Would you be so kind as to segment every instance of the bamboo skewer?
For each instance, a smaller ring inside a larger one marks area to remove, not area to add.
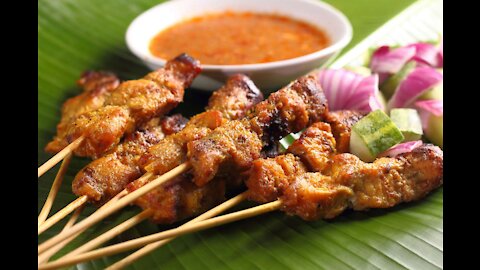
[[[282,203],[280,200],[268,203],[248,209],[198,222],[193,224],[143,237],[107,247],[84,253],[72,258],[60,259],[56,261],[39,266],[41,270],[53,269],[70,265],[81,262],[95,259],[101,257],[107,256],[132,249],[151,243],[166,239],[180,236],[185,234],[207,229],[243,219],[244,219],[279,209]]]
[[[170,238],[149,244],[126,257],[105,269],[106,270],[110,270],[121,269],[129,265],[135,261],[167,243],[175,238]],[[197,217],[193,219],[178,228],[184,228],[184,227],[213,217],[218,215],[227,210],[240,203],[246,199],[246,192],[245,192],[217,206]]]
[[[64,241],[53,247],[46,252],[40,256],[38,258],[38,264],[40,264],[48,261],[52,255],[53,256],[56,253],[68,243],[70,241]],[[67,230],[68,228],[72,227],[78,218],[84,207],[82,206],[78,208],[77,208],[75,212],[72,215],[62,230],[63,231]]]
[[[86,196],[81,196],[59,211],[48,219],[43,222],[38,228],[38,234],[40,234],[45,231],[52,226],[75,210],[83,205],[88,201],[88,197]]]
[[[190,167],[190,163],[186,162],[160,176],[138,189],[122,198],[116,203],[107,208],[99,209],[89,217],[83,220],[66,231],[61,233],[38,246],[38,253],[40,254],[44,252],[48,249],[67,238],[79,231],[85,228],[87,228],[116,211],[124,207],[146,193],[172,179],[184,172],[186,172]],[[152,177],[153,173],[147,173],[139,179]]]
[[[63,159],[69,154],[71,154],[74,150],[80,146],[84,139],[84,137],[83,136],[78,138],[63,149],[38,168],[38,177],[42,176],[42,175],[54,166]]]
[[[38,217],[38,226],[40,226],[47,218],[51,209],[51,207],[55,199],[59,189],[63,181],[64,176],[67,170],[71,160],[72,156],[71,152],[65,158],[62,163],[60,168],[55,178],[47,198]]]
[[[95,238],[74,250],[62,257],[63,258],[74,257],[74,256],[91,250],[111,239],[134,226],[139,223],[152,216],[153,212],[151,209],[147,209],[118,225],[101,235]]]
[[[71,236],[65,240],[54,246],[46,251],[38,257],[39,259],[39,265],[41,262],[45,262],[45,257],[50,257],[63,247],[74,239],[79,235],[84,232],[87,228],[84,229]],[[101,207],[100,208],[100,209],[104,208],[113,203],[117,202],[121,197],[125,195],[125,192],[121,192]],[[65,226],[62,232],[67,230],[73,226],[73,221],[72,223],[69,227]],[[83,209],[84,206],[79,207],[76,211],[80,212],[82,211],[78,209]],[[40,260],[42,257],[42,261]]]

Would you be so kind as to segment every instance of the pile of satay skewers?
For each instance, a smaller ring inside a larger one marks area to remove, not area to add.
[[[47,152],[58,153],[39,168],[39,177],[58,162],[63,161],[46,202],[38,218],[39,234],[73,212],[63,231],[38,246],[39,269],[53,269],[133,249],[142,248],[108,268],[120,269],[178,236],[277,210],[309,220],[334,218],[348,208],[356,210],[392,207],[400,203],[421,199],[443,183],[443,153],[440,148],[429,144],[424,144],[407,153],[392,157],[382,157],[369,164],[349,153],[350,128],[366,114],[355,111],[330,111],[323,91],[314,75],[303,76],[263,100],[263,94],[246,75],[232,75],[223,86],[212,94],[205,112],[196,115],[189,120],[178,114],[166,115],[183,100],[184,91],[201,71],[198,61],[185,54],[168,61],[166,67],[150,73],[141,79],[120,83],[114,74],[103,72],[89,72],[84,74],[79,82],[84,89],[83,93],[66,101],[62,108],[62,118],[57,127],[57,135],[46,147]],[[88,242],[55,261],[48,262],[49,258],[89,227],[129,204],[139,205],[143,211],[102,235]],[[72,156],[91,157],[92,162],[78,172],[71,185],[78,198],[61,210],[47,219],[52,204]],[[161,224],[169,224],[187,219],[196,217],[177,228],[95,250],[100,245],[146,219]],[[256,207],[215,217],[246,199],[263,204]],[[279,151],[278,143],[281,138],[303,130],[302,135],[284,152]],[[89,202],[101,207],[86,219],[76,222],[81,210]],[[247,190],[227,200],[228,193]]]

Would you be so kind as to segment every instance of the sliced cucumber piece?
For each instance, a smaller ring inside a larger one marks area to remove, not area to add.
[[[438,100],[443,100],[443,80],[441,83],[426,92],[419,97],[418,100],[427,100],[431,99]]]
[[[381,110],[377,110],[370,113],[357,122],[352,128],[350,143],[350,149],[351,153],[357,156],[362,160],[368,162],[374,161],[378,154],[403,141],[404,137],[401,132],[391,119]]]
[[[303,130],[297,133],[291,133],[283,138],[279,141],[280,145],[280,152],[285,152],[292,143],[300,137],[303,132]]]
[[[359,74],[359,75],[368,76],[372,75],[371,70],[369,68],[362,66],[348,66],[344,68],[346,70]]]
[[[388,78],[380,87],[380,89],[386,98],[389,99],[392,97],[401,81],[416,67],[416,62],[414,61],[410,61],[402,67],[402,69],[397,73]]]
[[[398,108],[390,110],[390,117],[391,119],[399,129],[402,133],[405,138],[404,141],[411,141],[420,140],[423,134],[421,120],[418,113],[415,109],[405,108]]]
[[[432,114],[429,119],[428,121],[428,125],[425,131],[425,134],[428,139],[433,143],[439,146],[443,149],[443,116],[436,116]]]

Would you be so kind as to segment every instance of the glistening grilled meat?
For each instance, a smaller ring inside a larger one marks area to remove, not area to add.
[[[218,90],[210,97],[207,111],[193,117],[182,131],[167,137],[158,144],[150,148],[148,152],[142,157],[142,163],[146,171],[161,174],[184,162],[186,157],[186,143],[206,135],[217,126],[229,119],[236,119],[243,116],[250,108],[263,99],[263,95],[246,75],[234,75],[229,78],[224,86]],[[199,187],[192,183],[190,174],[183,175],[137,199],[135,203],[145,209],[153,209],[152,221],[159,223],[170,223],[199,214],[225,200],[226,188],[234,188],[243,182],[229,181],[227,186],[226,179],[220,178],[215,179],[205,186]],[[135,181],[128,185],[129,190],[133,190],[143,186],[146,182]]]
[[[174,162],[182,159],[182,140],[195,139],[211,129],[216,127],[223,121],[221,112],[207,108],[211,111],[193,117],[190,121],[180,115],[174,115],[160,119],[156,118],[145,124],[137,131],[126,136],[123,142],[117,146],[107,154],[84,167],[76,176],[72,184],[73,192],[79,196],[87,195],[91,201],[102,203],[107,201],[124,189],[127,184],[141,176],[144,172],[138,160],[150,149],[152,153],[158,153],[159,157],[151,158],[157,162],[165,161]],[[229,80],[225,86],[220,89],[223,94],[210,97],[210,103],[222,104],[222,100],[231,105],[233,109],[239,108],[228,95],[228,91],[234,91],[241,97],[256,91],[250,87],[244,87],[245,94],[242,94],[238,86],[241,81],[249,80],[246,76],[238,75]],[[252,105],[243,103],[244,109],[249,109]],[[239,98],[238,102],[245,102],[245,98]],[[256,94],[262,96],[257,88]],[[179,132],[185,127],[185,132]],[[251,100],[259,99],[256,97]]]
[[[371,208],[386,208],[404,202],[420,199],[443,183],[443,153],[440,148],[432,145],[422,145],[411,152],[402,154],[394,158],[380,158],[372,163],[364,163],[357,157],[348,153],[333,155],[329,148],[316,145],[306,138],[311,137],[316,139],[318,144],[329,145],[332,136],[326,132],[321,136],[309,136],[315,133],[308,130],[318,128],[314,125],[303,133],[301,138],[297,140],[301,146],[299,152],[297,146],[289,148],[287,152],[294,152],[300,156],[295,156],[290,153],[270,159],[262,159],[256,160],[246,183],[249,190],[249,198],[262,203],[279,199],[283,202],[282,210],[291,215],[297,215],[306,220],[313,220],[321,218],[333,218],[349,207],[355,210],[365,210]],[[320,162],[330,156],[328,162]],[[312,166],[312,164],[324,164],[320,166]]]
[[[353,155],[346,153],[337,155],[333,158],[331,170],[325,174],[319,173],[309,173],[293,178],[289,185],[280,197],[283,203],[282,210],[291,215],[297,215],[306,220],[313,220],[321,218],[333,218],[348,208],[356,210],[366,210],[372,208],[389,208],[401,203],[419,200],[438,187],[443,183],[443,152],[439,147],[428,144],[419,147],[408,153],[401,154],[395,158],[380,158],[372,163],[363,162]]]
[[[58,152],[68,145],[66,138],[67,134],[67,128],[70,122],[78,116],[83,113],[95,110],[103,106],[105,101],[114,89],[118,87],[120,81],[114,73],[99,71],[100,72],[91,71],[87,71],[82,74],[80,79],[76,83],[83,88],[83,92],[75,97],[70,98],[62,105],[61,114],[61,119],[57,127],[57,133],[51,142],[47,144],[45,151],[52,153]]]
[[[350,141],[351,127],[367,114],[358,111],[348,110],[342,110],[338,111],[329,112],[326,116],[325,121],[331,125],[334,136],[336,141],[337,149],[337,153],[346,153],[350,152],[349,145],[350,145]]]
[[[142,79],[123,82],[107,97],[103,106],[95,110],[83,113],[67,124],[65,140],[67,145],[82,136],[85,138],[81,145],[73,151],[76,155],[97,158],[113,148],[121,139],[124,135],[134,132],[134,130],[154,117],[159,117],[175,107],[183,100],[184,90],[200,72],[199,62],[184,54],[167,62],[165,67],[148,74]]]
[[[202,139],[190,142],[188,146],[188,160],[192,166],[192,172],[194,176],[194,182],[199,186],[205,185],[217,175],[239,173],[247,170],[252,166],[253,161],[261,157],[261,152],[275,141],[292,132],[297,132],[315,122],[322,120],[328,111],[327,104],[323,91],[313,75],[302,77],[280,90],[270,95],[268,99],[256,105],[247,115],[244,119],[226,122]]]
[[[151,146],[157,143],[167,135],[180,131],[185,125],[186,119],[177,113],[177,115],[155,118],[144,124],[136,131],[126,136],[122,143],[103,156],[91,162],[79,171],[72,183],[72,190],[78,196],[86,195],[90,200],[101,204],[109,200],[125,188],[127,184],[141,176],[142,172],[137,163],[141,155]]]

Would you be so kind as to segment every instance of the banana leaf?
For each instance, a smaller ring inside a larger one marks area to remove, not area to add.
[[[279,212],[264,215],[201,232],[180,237],[129,266],[128,269],[350,269],[434,269],[443,268],[443,189],[440,188],[422,201],[398,206],[392,209],[363,212],[348,211],[338,218],[328,221],[305,222],[298,218],[286,216]],[[60,117],[60,106],[67,98],[78,94],[80,90],[75,83],[83,70],[111,70],[125,80],[140,77],[148,71],[128,50],[124,41],[124,34],[128,25],[138,14],[162,1],[144,0],[106,0],[102,1],[86,0],[39,0],[38,8],[38,165],[43,163],[50,157],[42,149],[53,136]],[[351,1],[329,0],[329,2],[344,12],[350,19],[354,27],[354,38],[347,50],[410,4],[413,0],[392,1],[382,0],[363,0]],[[56,259],[141,211],[134,206],[128,207],[97,224],[78,237],[51,259]],[[86,164],[89,160],[75,157],[72,162],[52,208],[52,214],[76,198],[71,191],[71,182],[76,172]],[[206,104],[209,94],[191,88],[187,93],[185,102],[175,110],[189,116],[200,112]],[[169,227],[154,225],[146,221],[106,243],[112,244],[160,231]],[[59,164],[38,180],[38,212],[42,207],[59,166]],[[128,252],[119,254],[76,265],[69,269],[102,269],[126,256]],[[39,236],[40,243],[59,233],[65,224],[66,219]],[[96,209],[89,205],[80,216],[84,218]],[[241,209],[254,205],[246,202],[231,210]]]

